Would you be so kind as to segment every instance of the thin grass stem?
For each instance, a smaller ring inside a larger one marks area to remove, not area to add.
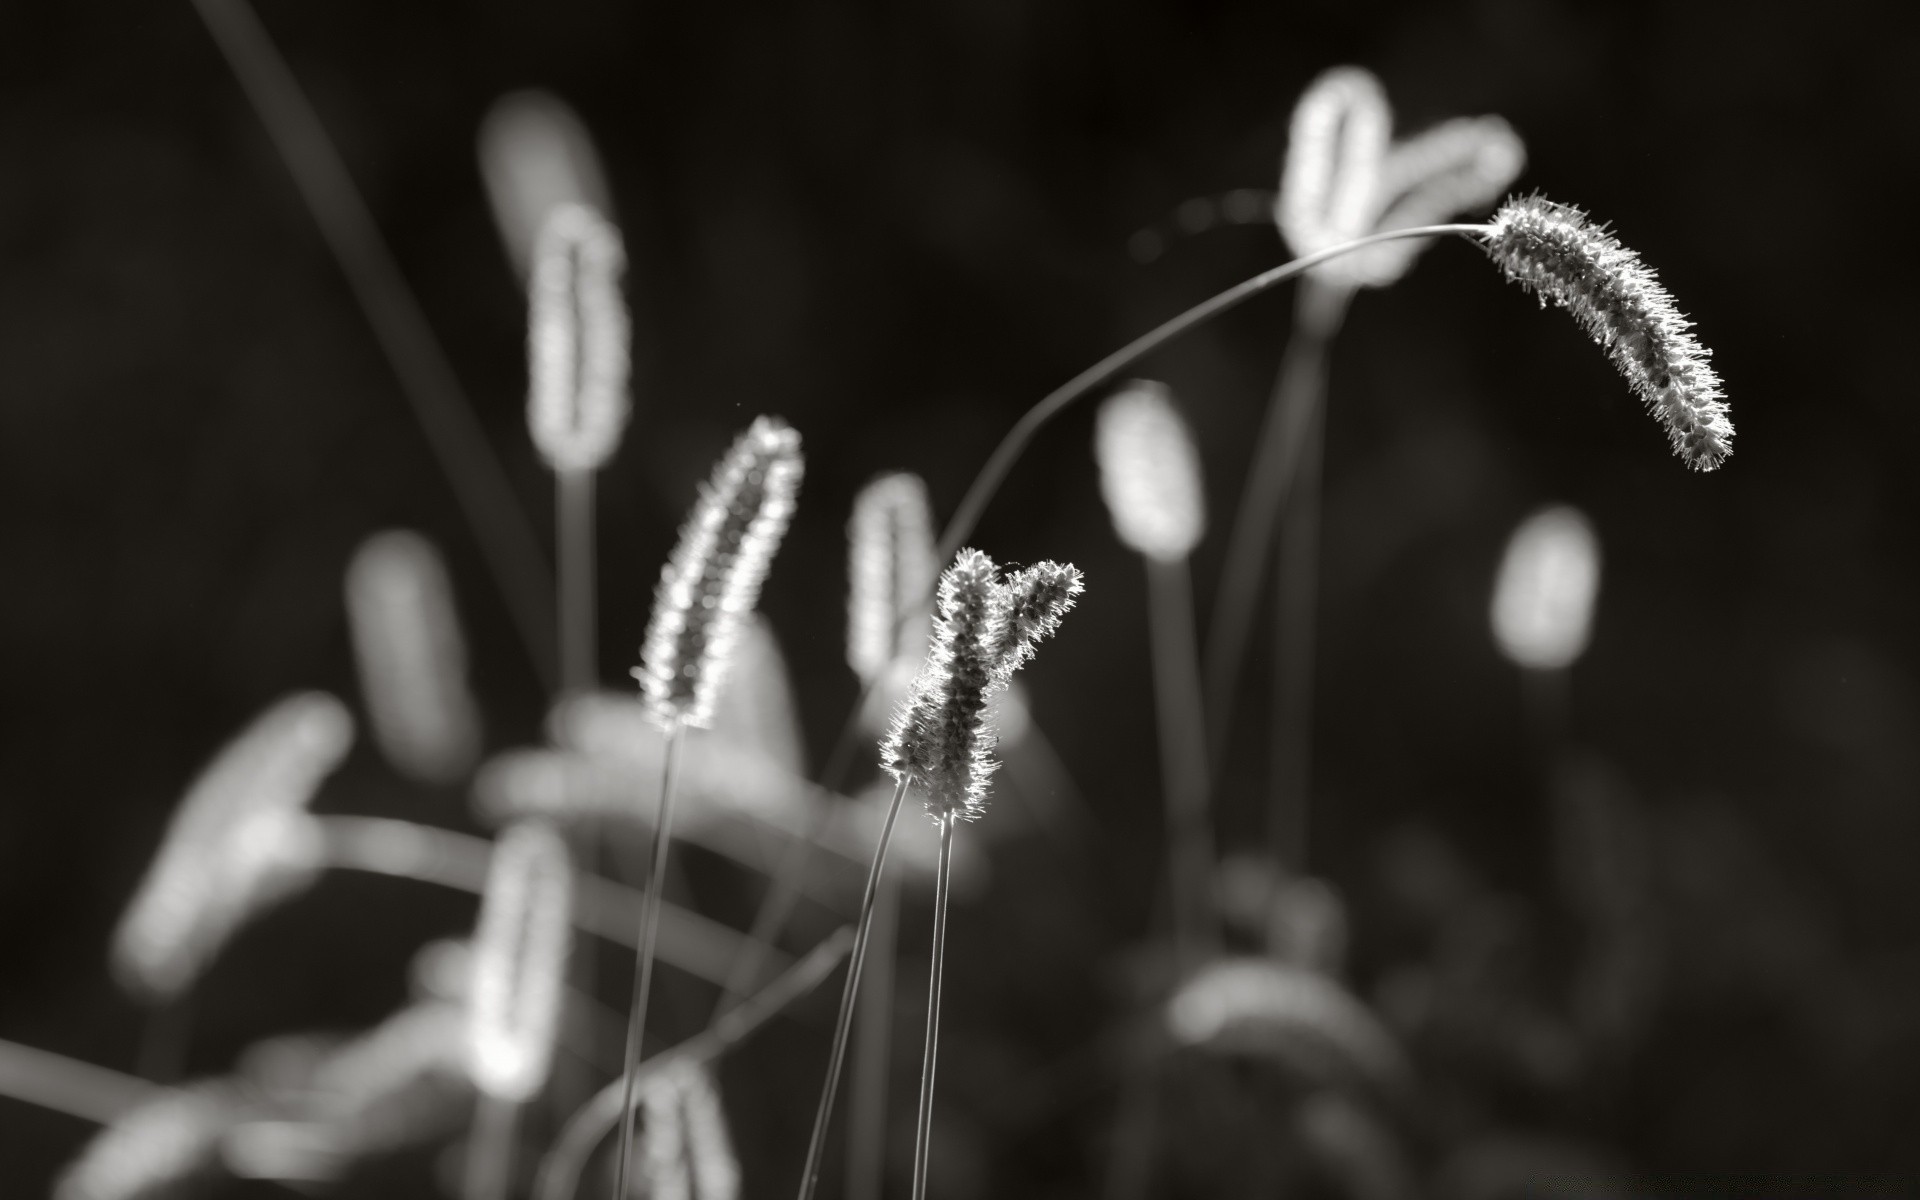
[[[646,892],[642,903],[636,965],[637,981],[632,999],[626,1044],[621,1130],[614,1192],[615,1200],[623,1200],[627,1195],[634,1131],[633,1097],[650,992],[658,937],[659,917],[670,842],[672,807],[684,727],[677,720],[667,729],[660,808],[655,827]]]
[[[925,1200],[931,1135],[932,1103],[937,1061],[939,1020],[945,951],[953,831],[956,820],[952,814],[946,814],[939,820],[940,850],[935,889],[927,1019],[920,1088],[911,1194],[914,1200]]]
[[[463,1200],[505,1200],[511,1189],[512,1156],[520,1104],[482,1092],[476,1098],[475,1114],[467,1138],[463,1185]]]
[[[848,1200],[881,1200],[885,1184],[888,1086],[894,1010],[895,973],[901,888],[898,874],[883,879],[874,917],[869,965],[862,982],[862,1005],[858,1011],[853,1058],[848,1124],[849,1130],[846,1170]]]
[[[0,1039],[0,1095],[99,1124],[106,1124],[167,1090],[145,1080],[52,1052]]]
[[[595,474],[589,469],[561,469],[556,472],[556,518],[558,642],[562,694],[578,695],[594,687],[597,644],[595,596]]]
[[[643,1083],[657,1074],[684,1064],[709,1062],[826,980],[856,940],[853,926],[842,926],[758,993],[730,1011],[703,1032],[646,1060],[638,1069],[636,1082]],[[627,1091],[625,1078],[607,1084],[566,1123],[540,1168],[534,1194],[540,1200],[572,1200],[582,1173],[595,1147],[620,1122],[622,1097]]]
[[[1309,867],[1311,826],[1311,759],[1321,502],[1321,474],[1326,426],[1324,354],[1320,384],[1312,404],[1291,497],[1283,519],[1276,561],[1272,693],[1269,740],[1270,757],[1268,834],[1275,860],[1303,872]]]
[[[971,535],[992,498],[1036,434],[1069,405],[1168,342],[1249,299],[1327,261],[1372,245],[1401,238],[1487,234],[1491,227],[1480,224],[1440,224],[1377,233],[1301,257],[1263,272],[1196,305],[1103,358],[1046,396],[1025,413],[1006,434],[973,481],[940,538],[934,560],[947,562]]]
[[[1154,692],[1168,830],[1170,889],[1173,909],[1175,955],[1183,971],[1194,967],[1218,942],[1211,899],[1214,840],[1210,813],[1206,737],[1189,565],[1185,558],[1170,562],[1143,556],[1147,577]]]
[[[907,788],[904,776],[896,785],[874,854],[855,927],[854,941],[832,1041],[827,1069],[812,1131],[798,1195],[800,1200],[811,1200],[816,1187],[841,1069],[846,1050],[886,855]]]
[[[319,118],[283,57],[244,0],[194,0],[195,6],[283,159],[401,384],[403,392],[467,520],[542,683],[550,689],[556,672],[545,641],[554,623],[546,563],[533,530],[451,366]]]

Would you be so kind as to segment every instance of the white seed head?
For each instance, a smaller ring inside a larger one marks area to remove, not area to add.
[[[849,622],[847,652],[849,664],[863,683],[871,685],[882,679],[896,662],[904,659],[916,664],[924,655],[930,624],[925,607],[937,570],[931,512],[925,484],[917,475],[893,472],[873,480],[857,495],[849,523]]]
[[[586,128],[574,111],[557,97],[545,91],[527,90],[507,94],[495,102],[482,120],[478,134],[478,151],[482,175],[497,227],[517,271],[524,278],[530,271],[534,244],[550,210],[564,203],[584,204],[604,213],[612,211],[605,174]]]
[[[1170,1000],[1165,1011],[1166,1027],[1177,1044],[1259,1056],[1316,1081],[1356,1080],[1393,1087],[1405,1077],[1405,1061],[1397,1045],[1368,1009],[1336,981],[1317,971],[1260,957],[1216,959],[1183,984]]]
[[[1367,234],[1376,213],[1376,194],[1391,127],[1391,109],[1379,80],[1366,70],[1351,66],[1328,69],[1310,84],[1293,111],[1275,214],[1276,221],[1293,254],[1304,256]]]
[[[680,1073],[684,1131],[695,1200],[737,1200],[741,1184],[741,1172],[728,1127],[721,1097],[710,1066],[703,1063],[691,1063]]]
[[[1390,146],[1383,162],[1370,233],[1445,223],[1490,207],[1502,197],[1526,167],[1525,145],[1509,125],[1496,115],[1450,120]],[[1400,279],[1433,240],[1429,238],[1410,238],[1380,243],[1343,256],[1327,264],[1327,273],[1359,286],[1384,287]]]
[[[111,954],[114,973],[124,987],[154,1000],[175,996],[196,978],[233,933],[253,915],[307,885],[320,868],[321,840],[305,808],[322,781],[336,768],[351,744],[353,720],[343,704],[327,693],[309,692],[292,695],[272,706],[221,751],[194,782],[179,805],[156,857],[115,932]]]
[[[1187,557],[1204,535],[1206,516],[1199,454],[1165,384],[1140,379],[1126,385],[1103,404],[1096,421],[1095,446],[1102,492],[1119,539],[1133,550],[1160,562],[1177,562]]]
[[[538,821],[522,821],[507,827],[496,842],[473,946],[469,1001],[470,1065],[476,1087],[496,1098],[523,1103],[536,1095],[547,1080],[561,1016],[565,965],[570,945],[573,878],[567,844],[551,826]]]
[[[472,767],[481,747],[479,709],[468,688],[466,651],[446,569],[438,552],[428,540],[410,531],[394,530],[374,535],[361,544],[347,568],[345,590],[351,640],[376,743],[399,771],[427,783],[446,784],[463,777]]]
[[[1592,524],[1576,508],[1562,505],[1541,509],[1524,520],[1512,534],[1500,565],[1489,611],[1495,641],[1507,657],[1522,667],[1541,670],[1562,670],[1577,660],[1587,647],[1601,570],[1600,546]]]
[[[217,1163],[221,1139],[241,1113],[238,1098],[230,1089],[214,1084],[200,1084],[184,1088],[159,1090],[155,1096],[109,1124],[89,1142],[77,1159],[65,1169],[52,1190],[53,1200],[135,1200],[167,1194],[211,1170]]]
[[[1605,349],[1634,392],[1665,427],[1674,452],[1695,470],[1713,470],[1730,454],[1733,430],[1718,376],[1710,364],[1710,353],[1689,333],[1692,323],[1681,313],[1653,271],[1603,227],[1593,224],[1582,210],[1533,196],[1508,200],[1493,217],[1485,242],[1486,251],[1508,278],[1572,314],[1579,325]]]
[[[755,607],[762,582],[792,514],[803,470],[799,434],[779,419],[762,416],[738,438],[717,466],[681,532],[679,541],[662,573],[642,651],[642,666],[634,671],[654,719],[664,725],[706,726],[742,619]]]
[[[537,240],[529,286],[529,429],[536,448],[554,471],[592,471],[602,466],[615,450],[631,413],[628,393],[630,322],[620,283],[626,257],[619,233],[596,209],[567,202],[549,211]]]

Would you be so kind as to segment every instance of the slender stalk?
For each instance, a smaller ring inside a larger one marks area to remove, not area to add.
[[[676,720],[667,731],[660,809],[655,828],[647,888],[642,905],[636,967],[637,981],[632,1000],[626,1046],[621,1131],[615,1189],[612,1194],[615,1200],[626,1200],[634,1129],[633,1097],[653,973],[663,887],[669,847],[672,806],[683,728]]]
[[[157,1084],[171,1084],[180,1078],[184,1072],[191,1040],[193,1019],[193,984],[177,994],[154,1002],[145,1011],[139,1048],[137,1072],[142,1078]]]
[[[816,1114],[798,1195],[800,1200],[811,1200],[816,1187],[841,1069],[846,1049],[886,854],[907,787],[903,778],[895,788],[870,868],[855,929],[854,941],[832,1042],[826,1076]]]
[[[708,1062],[741,1040],[824,981],[851,948],[855,937],[853,926],[842,926],[756,995],[731,1010],[702,1033],[646,1060],[637,1071],[639,1083],[684,1062]],[[626,1079],[610,1082],[567,1122],[541,1167],[535,1190],[538,1200],[571,1200],[577,1189],[578,1180],[595,1146],[620,1122]]]
[[[901,887],[898,874],[883,880],[873,922],[871,964],[862,982],[862,1005],[858,1010],[849,1105],[849,1134],[846,1171],[848,1200],[881,1200],[884,1190],[886,1160],[887,1098],[894,1009],[895,970]]]
[[[1283,519],[1276,565],[1272,692],[1270,716],[1269,836],[1275,860],[1302,872],[1308,868],[1311,825],[1311,755],[1321,502],[1321,475],[1326,423],[1323,369],[1298,464],[1290,503]]]
[[[947,562],[972,533],[986,507],[1038,431],[1072,403],[1172,339],[1319,264],[1373,244],[1402,238],[1486,234],[1491,227],[1479,224],[1441,224],[1378,233],[1307,255],[1263,272],[1196,305],[1131,342],[1069,380],[1029,409],[1004,437],[975,478],[942,534],[936,550],[936,561]]]
[[[475,1115],[468,1134],[463,1185],[463,1200],[505,1200],[511,1189],[512,1152],[515,1138],[519,1104],[481,1092],[476,1099]]]
[[[63,1055],[0,1039],[0,1095],[104,1125],[167,1090],[144,1080]]]
[[[1205,734],[1189,565],[1186,560],[1167,562],[1144,557],[1148,583],[1150,637],[1162,776],[1168,826],[1169,878],[1174,917],[1175,953],[1182,971],[1196,967],[1205,953],[1218,943],[1211,900],[1211,877],[1214,858]]]
[[[592,470],[562,470],[556,472],[556,518],[558,638],[561,688],[564,694],[577,694],[592,688],[595,679],[596,635],[594,534],[595,524],[595,479]]]
[[[1324,393],[1327,348],[1344,312],[1346,293],[1308,281],[1300,290],[1293,314],[1293,332],[1285,351],[1230,533],[1222,580],[1214,605],[1206,654],[1205,698],[1210,727],[1209,763],[1218,772],[1228,744],[1241,669],[1282,505],[1294,483]]]
[[[912,1200],[925,1200],[931,1132],[932,1104],[938,1044],[938,1031],[945,950],[952,844],[955,818],[949,814],[940,819],[940,851],[935,889],[933,937],[930,964],[929,996],[915,1145],[912,1191]]]
[[[453,370],[317,114],[257,17],[243,0],[194,0],[195,6],[283,159],[401,384],[405,396],[489,566],[538,675],[550,689],[555,668],[545,649],[547,632],[553,627],[552,604],[543,584],[549,574],[535,536]]]

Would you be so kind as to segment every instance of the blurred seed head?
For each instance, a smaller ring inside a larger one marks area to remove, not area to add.
[[[478,151],[483,180],[498,229],[517,271],[524,277],[530,272],[534,244],[551,209],[566,203],[583,204],[604,213],[612,210],[605,174],[585,126],[570,106],[549,92],[524,89],[498,98],[483,119],[478,131]]]
[[[848,526],[850,567],[848,663],[864,684],[874,685],[901,659],[916,667],[925,652],[930,624],[924,607],[937,573],[931,511],[925,484],[917,475],[893,472],[873,480],[856,497]]]
[[[220,752],[193,783],[177,809],[159,851],[114,934],[111,965],[121,986],[152,1001],[175,996],[196,978],[236,930],[255,914],[306,886],[320,870],[323,840],[304,810],[315,792],[346,754],[352,739],[352,719],[344,705],[327,693],[309,692],[289,696],[268,709]]]
[[[499,1099],[522,1103],[536,1096],[547,1080],[562,1011],[565,964],[570,946],[573,876],[567,844],[551,826],[539,821],[521,821],[506,828],[496,842],[473,945],[469,1000],[471,1066],[476,1087]]]
[[[681,532],[679,542],[663,570],[643,647],[643,665],[634,671],[653,718],[664,726],[706,727],[741,621],[755,607],[762,582],[792,514],[803,470],[799,434],[779,419],[762,416],[738,438],[718,464]]]
[[[1407,1076],[1407,1066],[1397,1043],[1366,1006],[1330,978],[1318,972],[1260,957],[1216,959],[1187,980],[1169,1000],[1165,1013],[1166,1027],[1177,1044],[1261,1058],[1304,1078],[1322,1083],[1361,1082],[1384,1091],[1399,1091]]]
[[[53,1200],[143,1200],[171,1193],[217,1168],[221,1140],[240,1115],[241,1102],[231,1089],[212,1082],[165,1090],[103,1128],[64,1171],[52,1189]]]
[[[754,751],[793,776],[804,776],[807,772],[803,737],[787,663],[773,629],[763,614],[754,611],[742,622],[716,702],[710,733],[711,739]]]
[[[1535,196],[1509,199],[1493,217],[1484,247],[1505,276],[1538,296],[1543,307],[1550,302],[1569,311],[1584,331],[1605,349],[1636,395],[1666,429],[1672,449],[1691,467],[1704,471],[1715,469],[1730,453],[1733,431],[1719,378],[1710,364],[1710,354],[1689,331],[1692,326],[1650,268],[1582,210]]]
[[[1296,256],[1304,256],[1370,233],[1382,164],[1387,148],[1392,116],[1385,92],[1377,78],[1362,68],[1347,66],[1326,70],[1309,85],[1294,108],[1274,217],[1286,242]]]
[[[529,286],[529,429],[536,448],[554,471],[591,471],[600,468],[613,454],[630,416],[628,388],[631,328],[620,280],[627,260],[618,230],[591,206],[565,202],[549,210],[536,242]]]
[[[472,768],[480,749],[480,716],[468,686],[466,651],[447,573],[440,555],[427,539],[406,530],[378,533],[361,544],[347,568],[345,588],[350,632],[363,694],[377,745],[399,771],[427,783],[446,784],[461,778]]]
[[[1132,549],[1159,562],[1177,562],[1187,557],[1204,535],[1206,515],[1199,453],[1166,385],[1138,379],[1124,386],[1103,404],[1097,417],[1095,443],[1102,493],[1120,540]]]
[[[1586,649],[1600,578],[1600,552],[1597,534],[1581,511],[1561,504],[1538,510],[1523,521],[1510,538],[1498,572],[1491,604],[1491,623],[1496,643],[1507,657],[1522,667],[1538,670],[1558,670],[1571,666]]]

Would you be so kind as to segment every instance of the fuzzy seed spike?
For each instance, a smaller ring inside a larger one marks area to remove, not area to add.
[[[803,471],[799,434],[778,418],[762,416],[740,436],[718,464],[680,534],[680,540],[663,570],[643,647],[642,666],[634,670],[650,713],[661,726],[707,726],[741,619],[755,607],[760,587],[792,514]]]
[[[473,947],[469,1003],[471,1069],[476,1087],[497,1099],[523,1103],[537,1094],[548,1078],[561,1013],[565,963],[570,945],[573,877],[565,841],[550,827],[537,821],[522,821],[503,831],[495,847]]]
[[[916,475],[895,472],[875,479],[856,498],[849,524],[850,572],[848,662],[861,681],[870,684],[881,678],[896,661],[904,657],[916,661],[924,654],[928,622],[920,609],[937,571],[931,513],[925,483]]]
[[[1073,565],[1042,561],[1014,574],[1005,581],[1006,628],[999,665],[1002,686],[1035,653],[1038,643],[1053,635],[1084,589],[1082,573]]]
[[[1710,354],[1689,332],[1691,325],[1651,269],[1604,228],[1591,222],[1584,211],[1534,196],[1509,200],[1494,216],[1484,243],[1487,252],[1510,280],[1571,313],[1579,325],[1606,350],[1635,393],[1665,427],[1673,450],[1691,467],[1708,472],[1730,455],[1733,432],[1719,378],[1709,363]]]
[[[581,203],[562,203],[548,212],[535,245],[529,288],[529,429],[536,448],[555,471],[589,471],[599,468],[614,452],[631,413],[628,393],[630,322],[619,282],[627,261],[619,231],[596,210]]]
[[[1366,234],[1373,214],[1379,174],[1391,127],[1391,109],[1378,78],[1360,67],[1333,67],[1313,80],[1294,108],[1274,219],[1295,255],[1310,254]]]
[[[1096,421],[1095,444],[1102,492],[1120,540],[1141,554],[1167,563],[1187,558],[1204,534],[1206,517],[1199,454],[1165,384],[1146,380],[1128,382],[1102,405]]]

